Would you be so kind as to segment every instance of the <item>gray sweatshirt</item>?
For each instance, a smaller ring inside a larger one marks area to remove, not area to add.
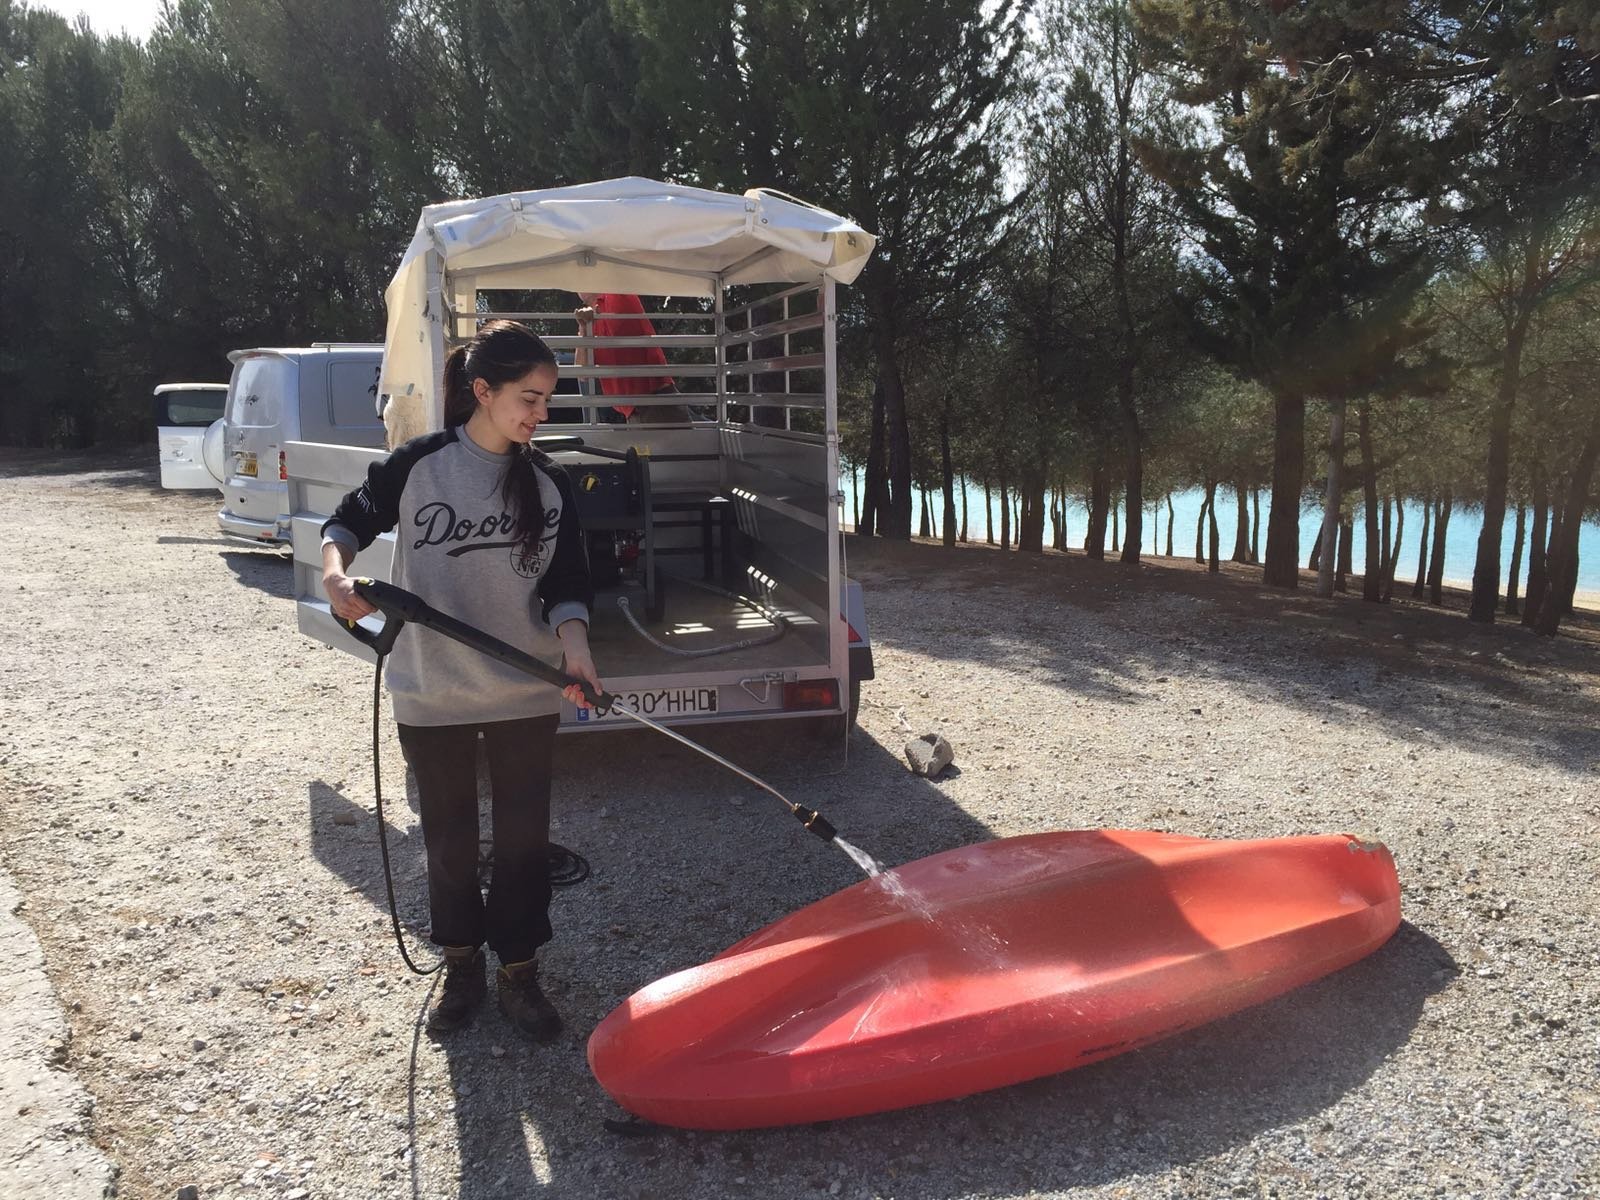
[[[367,482],[344,497],[322,529],[323,538],[355,550],[365,549],[382,531],[397,530],[390,582],[420,596],[427,604],[553,664],[561,663],[561,646],[553,631],[566,619],[588,620],[593,591],[575,503],[564,471],[535,451],[546,528],[535,553],[525,559],[518,553],[515,518],[501,499],[501,480],[512,454],[490,454],[458,427],[408,441],[369,469]],[[517,719],[559,712],[561,696],[555,688],[430,629],[407,624],[398,637],[385,669],[395,716],[400,724],[428,726]]]

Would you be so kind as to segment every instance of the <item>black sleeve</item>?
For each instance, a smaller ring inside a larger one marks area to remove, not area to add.
[[[585,540],[579,524],[577,505],[567,472],[558,466],[552,465],[546,469],[556,484],[562,503],[554,549],[549,567],[540,580],[537,589],[542,605],[541,618],[548,622],[552,607],[564,603],[579,602],[592,612],[594,592]]]
[[[394,529],[398,521],[400,498],[412,468],[425,455],[454,440],[454,431],[445,431],[414,439],[397,448],[386,458],[373,463],[368,469],[366,482],[345,495],[320,531],[325,538],[331,525],[341,526],[355,535],[361,549],[365,549],[381,534]]]

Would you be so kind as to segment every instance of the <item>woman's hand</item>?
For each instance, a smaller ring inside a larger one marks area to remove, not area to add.
[[[572,619],[562,623],[557,633],[562,643],[564,655],[563,669],[567,674],[588,684],[596,695],[604,693],[604,686],[598,675],[587,641],[587,626],[582,620]],[[563,689],[563,696],[577,708],[592,708],[578,683],[573,683]]]
[[[355,591],[354,581],[341,571],[325,572],[323,579],[324,588],[334,613],[345,621],[353,623],[363,617],[374,613],[378,610]]]

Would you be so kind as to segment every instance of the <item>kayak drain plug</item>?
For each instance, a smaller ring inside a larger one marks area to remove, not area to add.
[[[826,842],[832,842],[838,833],[830,822],[818,812],[801,805],[795,804],[792,811],[805,828]]]

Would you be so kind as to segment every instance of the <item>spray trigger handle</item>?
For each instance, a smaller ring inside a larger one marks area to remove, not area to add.
[[[602,717],[608,715],[618,698],[615,694],[607,692],[596,692],[594,688],[585,681],[574,679],[571,681],[579,687],[584,697],[592,707],[596,715]]]
[[[353,579],[354,590],[359,595],[384,613],[386,619],[381,629],[374,632],[357,623],[341,619],[341,623],[354,638],[370,648],[381,658],[389,653],[410,613],[396,611],[394,604],[385,602],[390,600],[389,591],[409,598],[409,593],[365,577]]]

